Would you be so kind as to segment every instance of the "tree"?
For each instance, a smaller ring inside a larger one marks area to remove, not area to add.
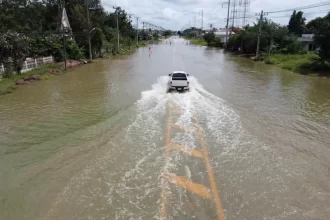
[[[152,34],[154,35],[152,35],[154,40],[159,40],[159,33],[157,31]]]
[[[125,39],[126,43],[126,44],[129,48],[129,51],[133,43],[132,39],[129,37]]]
[[[28,54],[29,48],[28,40],[25,36],[12,31],[9,31],[5,33],[0,33],[0,63],[2,63],[3,64],[5,68],[5,72],[4,77],[9,77],[11,76],[13,68],[20,75],[23,64]]]
[[[330,62],[330,14],[329,14],[322,18],[319,17],[311,21],[307,24],[307,27],[314,32],[315,36],[314,37],[314,42],[319,48],[318,52],[317,53],[319,56],[319,60],[323,65],[326,61]]]
[[[163,36],[167,38],[168,37],[172,35],[172,31],[171,30],[167,30],[163,32]]]
[[[85,0],[66,0],[62,1],[54,0],[0,0],[0,32],[2,45],[0,46],[3,50],[0,51],[0,56],[5,57],[11,50],[13,41],[8,41],[3,34],[12,31],[18,33],[29,40],[28,56],[36,57],[53,55],[57,61],[63,60],[63,40],[62,36],[59,32],[60,23],[59,10],[59,2],[63,2],[71,25],[73,36],[68,36],[67,47],[68,58],[78,59],[83,56],[88,56],[88,38],[90,30],[94,28],[96,29],[91,33],[92,49],[94,57],[100,55],[103,48],[106,46],[108,51],[115,51],[117,43],[117,15],[119,23],[119,30],[121,39],[130,38],[132,41],[136,36],[136,32],[133,28],[130,17],[124,10],[119,7],[115,8],[115,12],[111,13],[105,11],[100,4],[100,0],[88,0],[90,19],[90,27],[87,21]],[[0,62],[7,66],[6,62],[12,62],[3,58]],[[25,47],[22,47],[22,53],[26,54]],[[19,71],[19,62],[14,64],[18,67],[17,71]],[[127,44],[129,41],[122,40],[122,43]],[[16,53],[17,57],[22,55]],[[13,65],[9,65],[7,69]]]
[[[12,54],[11,54],[13,62],[14,68],[17,74],[21,74],[21,69],[22,71],[23,64],[26,59],[29,52],[28,38],[26,36],[15,33],[13,33],[11,37],[12,50]]]
[[[264,52],[269,54],[270,48],[275,48],[273,47],[280,48],[285,48],[285,51],[288,52],[288,48],[292,43],[296,41],[296,36],[289,33],[288,27],[279,25],[280,24],[275,23],[268,19],[262,20],[262,26],[260,36],[260,51]],[[241,29],[239,33],[231,36],[228,42],[228,47],[227,45],[228,50],[237,51],[241,49],[240,51],[246,54],[252,54],[256,52],[257,42],[259,30],[259,26],[256,22],[254,25],[248,25],[242,29]],[[271,52],[274,52],[274,49],[272,49]],[[299,46],[294,48],[300,48]],[[294,49],[293,47],[290,49]]]
[[[100,28],[96,28],[93,32],[91,37],[91,41],[93,46],[93,52],[94,56],[96,55],[100,56],[101,54],[102,49],[104,40],[105,40],[105,37],[101,29]]]
[[[186,29],[184,30],[182,34],[183,35],[187,37],[192,38],[199,36],[199,34],[203,31],[200,29],[198,29],[194,27],[190,27],[192,28]]]
[[[206,42],[207,42],[208,46],[209,46],[213,43],[211,42],[215,42],[215,37],[216,39],[214,32],[210,32],[206,34],[203,36],[203,37]]]
[[[284,45],[286,40],[288,39],[287,36],[289,35],[289,31],[287,27],[286,26],[282,26],[278,28],[275,34],[276,35],[276,39],[275,41],[279,43],[279,48],[282,49]]]
[[[305,29],[305,22],[306,20],[303,16],[303,12],[301,11],[297,12],[295,10],[291,16],[288,26],[289,31],[294,34],[298,36],[301,36]]]

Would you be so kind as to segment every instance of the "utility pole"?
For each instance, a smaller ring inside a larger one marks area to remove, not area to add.
[[[89,57],[90,61],[92,60],[92,56],[91,45],[90,28],[90,23],[89,8],[88,2],[89,1],[85,0],[86,10],[87,15],[88,31],[88,35],[89,51]]]
[[[256,58],[259,58],[259,54],[260,46],[259,47],[260,43],[260,39],[261,31],[263,16],[263,10],[262,10],[260,15],[259,24],[258,38],[257,45],[256,54]]]
[[[229,21],[230,7],[230,0],[228,0],[227,18],[226,27],[226,36],[225,40],[226,38],[225,47],[225,52],[227,50],[228,38],[228,29]]]
[[[66,33],[65,32],[67,31],[63,30],[63,39],[64,53],[64,69],[67,70],[67,61],[66,46]]]
[[[202,15],[201,24],[201,30],[203,30],[203,10],[201,10],[201,17]]]
[[[235,24],[236,14],[237,16],[236,5],[236,0],[233,0],[233,12],[232,10],[233,14],[232,26],[231,31],[233,30]],[[232,33],[228,34],[231,35],[231,34]]]
[[[62,32],[63,43],[63,47],[64,63],[64,70],[67,70],[67,61],[66,44],[66,31],[67,29],[63,26],[62,22],[63,14],[65,7],[65,2],[59,1],[59,13],[61,13],[61,15],[59,15],[59,20],[58,29],[60,34]]]
[[[115,9],[117,10],[117,52],[119,53],[120,49],[119,46],[120,48],[119,37],[119,11],[117,9],[119,8]]]
[[[138,40],[139,36],[139,31],[138,27],[139,21],[139,17],[136,17],[136,23],[137,21],[136,26],[136,32],[137,30],[136,37],[137,44],[138,46],[139,38]]]

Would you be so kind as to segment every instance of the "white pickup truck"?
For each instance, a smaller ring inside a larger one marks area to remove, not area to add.
[[[190,75],[183,71],[175,71],[169,74],[170,79],[169,80],[168,91],[171,92],[172,90],[176,90],[180,91],[189,90],[189,83],[188,76]]]

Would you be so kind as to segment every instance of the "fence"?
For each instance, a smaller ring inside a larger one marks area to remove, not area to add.
[[[23,67],[21,71],[23,73],[34,69],[47,64],[54,63],[54,58],[51,56],[47,57],[37,58],[36,59],[28,58],[24,62]],[[3,74],[5,70],[3,65],[1,63],[0,66],[0,75],[2,75]]]

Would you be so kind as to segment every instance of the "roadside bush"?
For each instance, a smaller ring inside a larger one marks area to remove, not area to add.
[[[275,54],[270,57],[268,64],[276,64],[280,66],[281,66],[281,68],[296,72],[300,72],[307,69],[312,70],[316,70],[320,66],[315,64],[314,59],[318,57],[316,54]]]
[[[207,42],[203,39],[192,39],[190,40],[191,44],[196,45],[203,46],[207,46]]]
[[[203,36],[203,39],[207,42],[208,46],[214,46],[215,44],[215,38],[216,38],[214,33],[212,32],[210,32],[206,34]]]
[[[223,46],[223,44],[220,37],[216,37],[215,40],[214,45],[215,47],[219,47],[222,48]]]
[[[287,46],[287,52],[290,54],[294,54],[298,53],[302,51],[302,47],[301,43],[297,41],[293,41],[292,43]]]
[[[71,39],[67,41],[67,57],[71,59],[79,60],[83,58],[84,57],[82,52],[81,50],[74,40]]]
[[[13,81],[9,79],[3,78],[0,82],[0,95],[8,94],[9,93],[13,92],[17,87],[13,82]]]

